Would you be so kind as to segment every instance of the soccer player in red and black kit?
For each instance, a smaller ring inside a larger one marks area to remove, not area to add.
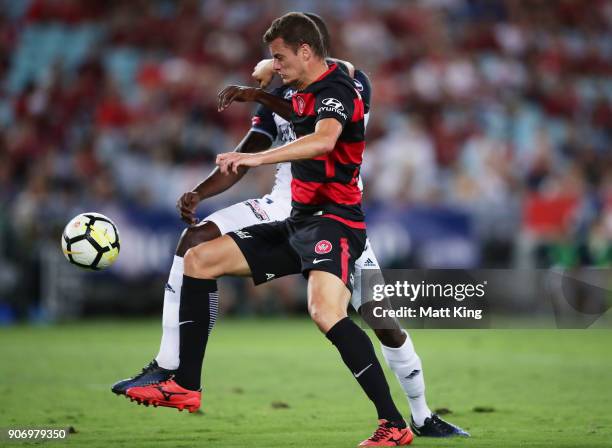
[[[293,110],[291,120],[298,139],[283,146],[256,154],[230,153],[218,155],[217,162],[222,172],[236,172],[240,166],[250,167],[292,161],[292,216],[284,221],[247,227],[190,249],[185,255],[180,314],[180,366],[173,380],[173,393],[185,393],[198,387],[204,353],[211,323],[210,309],[205,299],[217,300],[216,279],[224,275],[252,276],[256,284],[286,275],[301,273],[308,279],[308,307],[312,319],[338,349],[343,360],[377,409],[380,427],[361,446],[409,445],[413,436],[393,402],[386,380],[371,343],[365,332],[349,319],[346,312],[353,284],[354,263],[364,249],[366,234],[358,180],[364,147],[364,116],[363,103],[351,79],[334,66],[327,66],[320,34],[312,21],[302,14],[290,13],[274,21],[264,37],[274,58],[274,68],[286,84],[293,84],[299,89],[292,99]]]

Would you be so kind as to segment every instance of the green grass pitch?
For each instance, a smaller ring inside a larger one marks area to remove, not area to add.
[[[335,349],[307,319],[245,320],[221,320],[215,329],[208,350],[204,376],[203,412],[191,414],[170,409],[138,406],[110,392],[110,384],[136,372],[157,353],[160,331],[157,321],[92,322],[46,327],[17,327],[0,329],[0,428],[45,427],[74,427],[77,432],[64,442],[46,442],[48,446],[119,447],[335,447],[353,447],[375,429],[375,411],[341,361]],[[429,405],[433,408],[447,408],[452,412],[444,417],[472,432],[471,439],[432,440],[416,438],[412,445],[427,447],[595,447],[612,446],[612,331],[510,330],[414,330],[411,335],[424,364]],[[386,371],[396,403],[409,419],[408,404],[390,371]],[[34,442],[4,442],[0,446],[34,445]],[[489,412],[475,412],[476,407],[488,408]]]

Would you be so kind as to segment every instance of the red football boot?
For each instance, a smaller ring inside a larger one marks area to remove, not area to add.
[[[413,434],[409,427],[401,428],[394,426],[393,422],[382,419],[379,422],[379,426],[372,436],[359,444],[358,447],[369,446],[388,447],[409,445],[413,439]]]
[[[126,396],[139,404],[177,408],[181,411],[186,408],[190,412],[194,412],[199,409],[201,400],[201,391],[195,391],[186,389],[177,384],[173,379],[165,381],[154,383],[148,385],[129,388],[126,392]]]

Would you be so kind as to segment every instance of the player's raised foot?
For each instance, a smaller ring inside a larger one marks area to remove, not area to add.
[[[358,447],[367,446],[380,446],[384,447],[409,445],[413,439],[413,435],[409,427],[406,427],[404,422],[398,423],[380,419],[378,427],[372,436],[359,444]]]
[[[111,389],[116,395],[125,395],[127,390],[132,387],[143,386],[154,383],[165,381],[172,378],[174,374],[173,370],[165,369],[159,366],[156,360],[152,360],[148,365],[144,367],[140,373],[132,377],[116,382]]]
[[[416,426],[412,418],[410,426],[412,430],[417,436],[426,437],[453,437],[457,436],[470,437],[470,434],[461,428],[443,420],[435,413],[430,417],[426,418],[422,426]]]
[[[201,391],[195,391],[186,389],[177,384],[173,379],[162,381],[162,382],[129,388],[126,393],[126,396],[139,404],[177,408],[181,411],[186,408],[189,412],[194,412],[199,409],[201,401]]]

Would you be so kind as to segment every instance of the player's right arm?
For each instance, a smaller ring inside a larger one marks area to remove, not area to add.
[[[188,224],[192,225],[197,223],[195,212],[196,207],[201,201],[219,194],[227,190],[241,179],[247,171],[249,167],[244,167],[228,175],[222,174],[217,166],[210,174],[191,191],[184,193],[177,202],[177,207],[180,213],[182,220]],[[255,153],[267,150],[272,144],[272,137],[262,132],[251,129],[235,149],[235,152],[248,153]]]
[[[272,149],[256,154],[248,154],[226,153],[218,155],[216,162],[223,174],[231,175],[246,167],[256,167],[261,165],[272,164],[308,159],[313,159],[317,157],[333,151],[336,143],[343,129],[343,123],[331,118],[326,118],[317,122],[314,132],[277,148]]]
[[[255,154],[247,154],[227,153],[218,155],[216,162],[223,174],[230,174],[245,166],[256,167],[262,165],[316,158],[334,151],[338,140],[348,120],[352,120],[356,105],[355,98],[357,94],[354,88],[344,84],[334,84],[318,91],[315,99],[314,108],[316,115],[314,132],[278,147]]]

